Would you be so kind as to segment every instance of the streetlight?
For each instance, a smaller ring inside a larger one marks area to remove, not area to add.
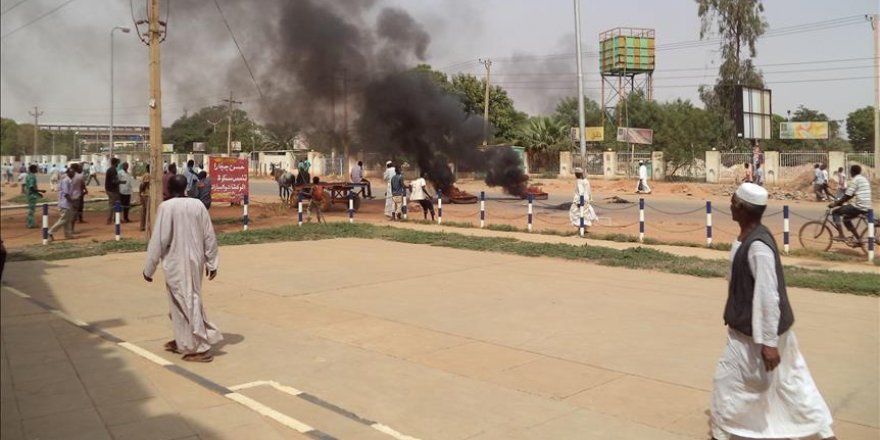
[[[113,134],[114,118],[114,88],[113,84],[114,80],[114,62],[113,64],[114,54],[113,35],[114,31],[119,30],[125,33],[129,33],[131,28],[117,26],[110,30],[110,116],[109,153],[111,160],[113,156],[114,138]]]
[[[76,157],[77,156],[78,146],[79,146],[77,142],[77,137],[79,134],[78,130],[74,132],[73,141],[73,153]],[[79,155],[80,157],[81,155],[81,151]],[[77,158],[81,160],[81,157]]]

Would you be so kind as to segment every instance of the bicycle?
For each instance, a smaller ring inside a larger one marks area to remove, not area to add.
[[[838,207],[826,209],[824,219],[820,221],[816,220],[805,223],[801,228],[799,232],[799,241],[802,247],[806,249],[821,252],[825,252],[829,250],[835,241],[842,243],[851,248],[856,248],[861,249],[862,253],[867,254],[868,236],[867,232],[868,228],[867,215],[862,214],[855,218],[855,229],[858,235],[853,235],[848,229],[844,227],[845,233],[849,234],[844,241],[835,240],[837,230],[833,221],[832,214]]]

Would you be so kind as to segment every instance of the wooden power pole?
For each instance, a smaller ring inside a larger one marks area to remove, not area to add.
[[[33,112],[29,112],[30,115],[34,117],[34,124],[33,147],[33,156],[36,158],[38,150],[39,136],[39,118],[44,112],[39,111],[36,105]],[[35,161],[37,159],[31,159]]]
[[[227,156],[231,157],[231,130],[232,116],[233,104],[242,104],[242,102],[233,100],[233,93],[231,90],[229,99],[222,100],[228,104],[227,125]]]
[[[149,26],[148,31],[150,91],[149,105],[150,109],[150,135],[151,153],[149,222],[145,229],[148,240],[152,229],[152,224],[156,217],[159,204],[162,202],[162,180],[163,166],[162,153],[163,143],[162,139],[161,96],[160,42],[162,31],[160,21],[159,0],[149,0],[148,21]]]
[[[874,126],[874,171],[875,179],[880,180],[880,14],[875,14],[869,17],[873,31],[874,53],[874,75],[875,91]]]
[[[486,80],[484,104],[483,138],[483,145],[487,145],[488,135],[489,113],[490,82],[490,74],[492,62],[490,59],[482,60],[484,59],[479,59],[479,62],[484,65],[486,72]]]

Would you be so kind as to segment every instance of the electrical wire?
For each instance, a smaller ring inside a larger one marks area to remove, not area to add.
[[[30,0],[22,0],[17,3],[9,7],[2,11],[0,11],[0,16],[1,16],[21,5],[25,3]]]
[[[0,36],[0,41],[35,23],[52,14],[56,12],[67,5],[71,3],[76,0],[67,0],[52,9],[30,21],[12,30],[7,33]]]
[[[261,98],[264,98],[262,91],[247,60],[238,42],[236,37],[227,20],[219,4],[218,0],[214,0],[214,3],[240,55],[251,78]]]

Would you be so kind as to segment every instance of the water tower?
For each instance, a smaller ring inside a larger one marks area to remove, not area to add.
[[[632,93],[641,93],[649,100],[653,99],[653,72],[655,68],[655,30],[651,29],[619,27],[600,33],[600,71],[602,87],[603,126],[606,115],[610,117],[616,117],[618,127],[622,125],[623,111],[617,111],[618,106]]]

